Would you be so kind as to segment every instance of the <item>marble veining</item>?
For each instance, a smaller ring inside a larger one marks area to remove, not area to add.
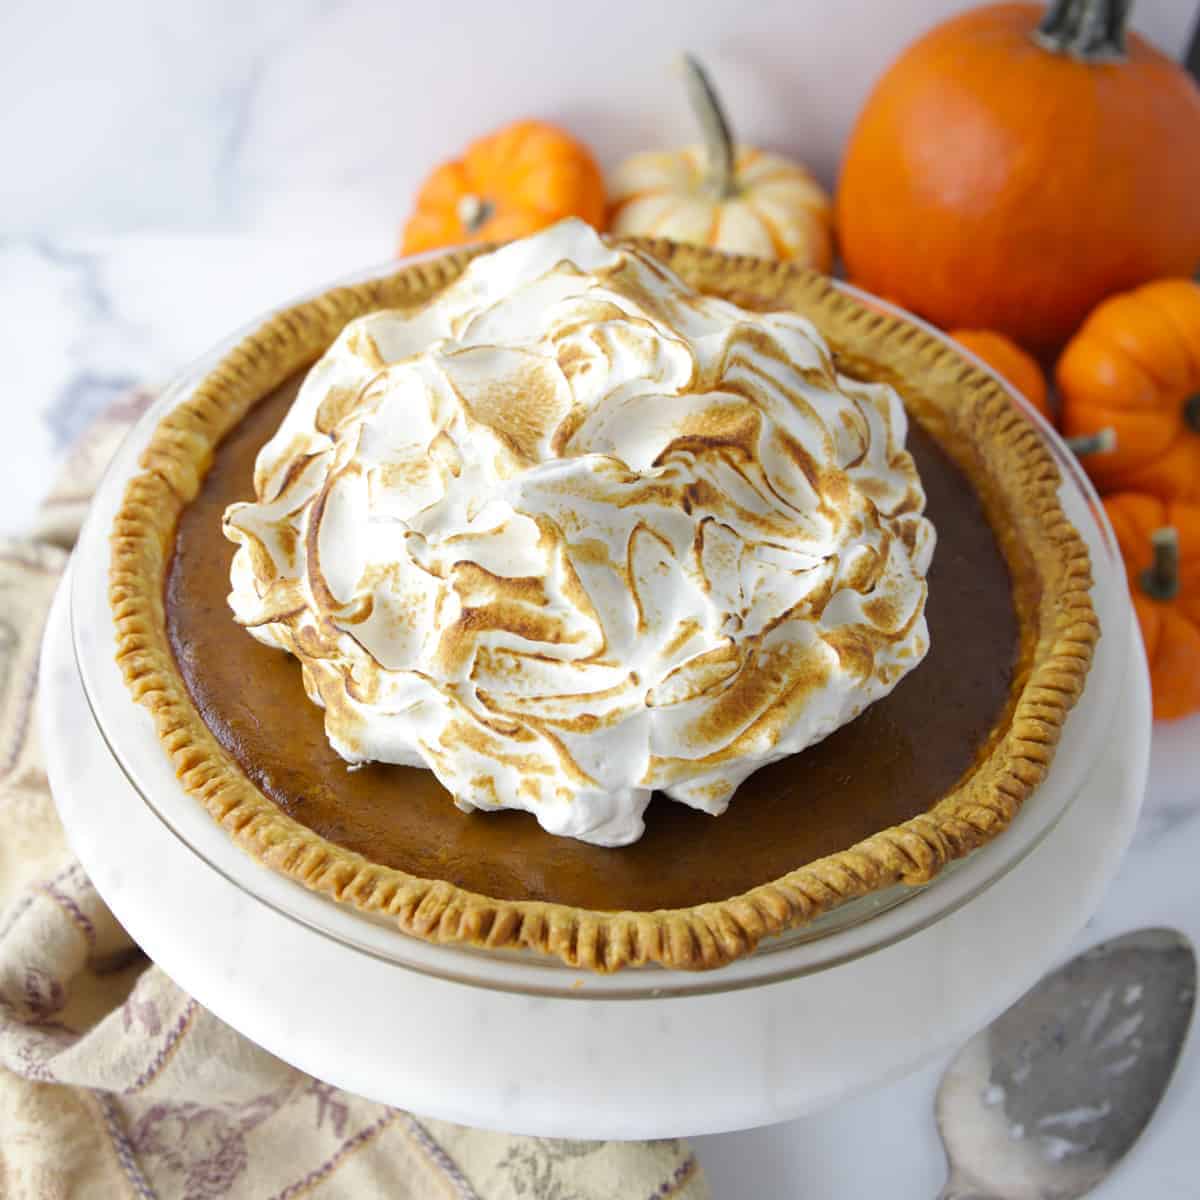
[[[134,384],[163,382],[183,365],[257,315],[339,275],[388,257],[393,233],[388,227],[363,228],[344,235],[297,243],[294,239],[211,234],[175,235],[56,236],[48,234],[0,236],[0,357],[9,370],[6,382],[7,446],[21,445],[21,453],[7,455],[1,486],[6,503],[0,508],[0,535],[15,535],[28,525],[62,455],[93,415]]]
[[[75,337],[67,348],[66,361],[75,353],[80,357],[80,366],[66,378],[41,413],[56,453],[63,451],[80,435],[87,424],[122,393],[140,381],[133,369],[107,366],[100,362],[91,363],[87,342],[119,340],[123,336],[136,342],[141,331],[127,322],[114,308],[102,276],[102,257],[93,252],[55,242],[42,234],[25,239],[29,251],[69,279],[69,290],[81,322],[81,336]]]

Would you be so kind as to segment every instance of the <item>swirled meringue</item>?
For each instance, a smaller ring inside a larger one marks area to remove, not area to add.
[[[462,809],[528,809],[548,831],[610,846],[637,840],[652,790],[716,815],[751,771],[820,740],[890,690],[926,653],[925,579],[935,539],[917,472],[904,446],[907,418],[893,389],[840,376],[815,327],[792,312],[753,313],[694,291],[648,254],[608,246],[587,226],[573,220],[474,260],[461,278],[419,311],[382,311],[352,322],[307,376],[290,412],[256,460],[255,501],[229,507],[224,531],[236,544],[230,606],[254,636],[299,658],[308,695],[324,708],[329,742],[352,765],[375,760],[431,768]]]

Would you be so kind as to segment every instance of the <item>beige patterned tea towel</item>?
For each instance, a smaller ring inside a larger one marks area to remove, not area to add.
[[[710,1194],[694,1157],[683,1141],[625,1143],[554,1140],[500,1135],[426,1119],[351,1095],[289,1067],[217,1020],[147,961],[110,914],[65,844],[44,773],[34,719],[37,657],[46,611],[99,473],[131,421],[152,399],[138,392],[105,414],[78,446],[31,539],[0,543],[0,1193],[7,1200],[113,1200],[191,1200],[396,1197],[400,1200],[638,1200],[669,1197],[703,1200]]]

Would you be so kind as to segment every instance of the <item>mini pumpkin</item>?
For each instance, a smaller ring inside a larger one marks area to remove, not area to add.
[[[404,228],[399,253],[404,255],[472,242],[499,242],[521,237],[570,216],[578,216],[598,229],[604,226],[606,203],[602,172],[588,149],[560,128],[541,121],[521,119],[471,143],[461,157],[436,167],[418,192],[414,211]]]
[[[1053,417],[1049,407],[1046,377],[1038,362],[1005,335],[989,330],[957,330],[949,332],[949,336],[979,358],[1004,379],[1052,424]]]
[[[1192,273],[1200,259],[1200,89],[1184,69],[1127,27],[1129,0],[1056,0],[1048,6],[1002,2],[955,15],[919,39],[882,75],[852,130],[843,159],[837,194],[838,239],[850,279],[945,327],[998,329],[1041,356],[1057,351],[1103,298],[1160,276]]]
[[[1087,456],[1085,466],[1101,491],[1140,490],[1163,497],[1200,501],[1200,286],[1187,279],[1163,279],[1111,298],[1095,309],[1065,349],[1056,367],[1056,380],[1062,401],[1062,426],[1068,436],[1087,436],[1109,426],[1116,432],[1116,444],[1111,454]]]
[[[830,198],[803,165],[753,147],[735,145],[726,114],[704,69],[689,55],[683,62],[690,100],[704,135],[704,144],[671,151],[639,153],[624,161],[610,177],[610,227],[617,233],[661,236],[727,251],[796,262],[827,272],[832,264],[833,245]]]
[[[1123,492],[1108,496],[1103,501],[1125,561],[1131,595],[1142,633],[1150,669],[1156,719],[1175,719],[1200,709],[1200,505],[1177,502],[1168,503],[1145,493]]]

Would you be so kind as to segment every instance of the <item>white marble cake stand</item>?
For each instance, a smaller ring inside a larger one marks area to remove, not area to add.
[[[364,1095],[438,1117],[514,1132],[581,1138],[632,1138],[712,1133],[776,1122],[820,1107],[898,1075],[963,1039],[1000,1011],[1054,960],[1094,910],[1132,834],[1144,783],[1149,739],[1148,684],[1137,638],[1123,641],[1127,662],[1111,728],[1076,800],[1039,846],[987,890],[919,933],[843,964],[782,982],[711,994],[635,1000],[518,994],[435,977],[353,948],[288,917],[229,881],[175,835],[134,790],[109,751],[90,713],[73,654],[67,607],[68,577],[51,614],[43,651],[41,720],[50,780],[71,845],[112,911],[156,963],[213,1012],[260,1045],[318,1077]],[[144,719],[130,704],[128,721]]]

